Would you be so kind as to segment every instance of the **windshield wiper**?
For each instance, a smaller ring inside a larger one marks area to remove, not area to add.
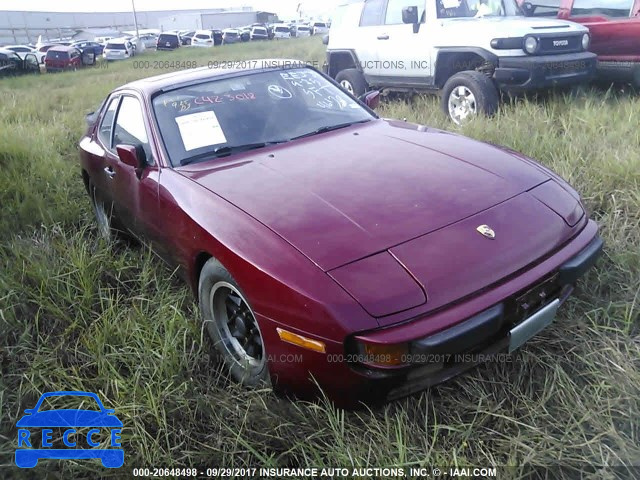
[[[312,136],[332,131],[348,127],[357,124],[367,123],[371,121],[371,119],[366,119],[359,121],[349,122],[341,124],[325,126],[319,128],[311,132],[298,136],[291,138],[291,140],[295,140]]]
[[[199,161],[204,159],[219,158],[225,157],[232,154],[244,152],[269,146],[288,142],[290,140],[276,140],[278,141],[262,142],[233,146],[223,146],[217,148],[212,151],[207,152],[191,157],[184,159],[180,162],[180,166],[185,166]]]

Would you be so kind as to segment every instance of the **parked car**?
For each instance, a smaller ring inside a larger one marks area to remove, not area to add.
[[[191,46],[196,47],[214,47],[214,36],[212,30],[198,30],[195,34],[192,39]]]
[[[116,37],[111,36],[99,36],[101,37],[96,37],[95,40],[98,44],[99,43],[103,45],[105,45],[112,39]]]
[[[145,49],[150,48],[155,48],[156,46],[158,36],[154,34],[141,34],[140,37],[140,41],[144,44],[145,48]]]
[[[323,35],[328,33],[329,32],[329,28],[326,23],[322,22],[315,22],[310,25],[311,29],[312,35]]]
[[[296,33],[295,37],[308,37],[312,35],[312,32],[310,27],[306,25],[296,25],[295,27]]]
[[[240,35],[242,42],[249,42],[251,38],[251,34],[252,28],[250,27],[246,27],[241,29],[240,30]]]
[[[33,48],[29,46],[25,45],[9,45],[1,47],[0,48],[1,48],[5,50],[9,50],[14,52],[18,54],[21,58],[23,58],[25,54],[30,53],[35,54],[36,50]]]
[[[56,45],[54,44],[42,44],[40,45],[36,45],[35,49],[36,51],[34,52],[36,56],[41,64],[44,64],[45,59],[47,51],[52,47]]]
[[[640,0],[621,0],[614,2],[607,0],[536,0],[532,2],[518,1],[527,16],[541,16],[546,18],[556,16],[561,19],[569,20],[580,23],[589,28],[592,40],[590,50],[598,55],[598,78],[613,81],[631,82],[640,88]]]
[[[277,39],[291,38],[291,32],[290,28],[284,25],[276,25],[274,29],[274,38]]]
[[[174,50],[181,46],[181,42],[177,33],[161,33],[158,37],[156,46],[157,50]]]
[[[79,142],[82,179],[93,204],[100,234],[107,240],[124,230],[148,239],[162,257],[186,279],[197,299],[213,347],[234,380],[251,387],[269,380],[277,392],[293,392],[301,396],[317,395],[316,381],[327,396],[343,406],[391,400],[447,380],[493,352],[513,351],[550,324],[582,275],[593,265],[603,248],[596,223],[589,219],[578,194],[555,173],[514,151],[405,121],[378,118],[371,108],[379,102],[380,92],[370,92],[359,102],[318,70],[292,61],[255,61],[245,70],[198,69],[140,80],[112,91]]]
[[[143,42],[137,36],[133,35],[127,35],[122,38],[130,43],[128,46],[132,51],[132,56],[139,54],[144,52],[145,46]]]
[[[250,39],[252,40],[250,41],[263,40],[268,40],[269,38],[268,32],[266,28],[264,27],[252,27]]]
[[[491,115],[498,109],[499,92],[517,92],[546,89],[556,86],[574,85],[590,81],[596,71],[596,55],[589,52],[590,36],[587,27],[559,19],[525,18],[515,0],[503,0],[496,12],[488,13],[470,8],[467,0],[444,2],[456,8],[444,8],[440,0],[415,1],[418,6],[407,6],[404,0],[389,0],[386,10],[381,7],[387,3],[357,1],[339,7],[331,31],[327,48],[327,72],[356,97],[371,88],[400,92],[417,91],[441,95],[441,108],[454,123],[461,124],[479,113]]]
[[[104,45],[97,42],[89,41],[79,41],[72,44],[73,47],[78,48],[82,52],[89,51],[93,52],[96,58],[103,54],[104,49]]]
[[[212,30],[214,37],[214,46],[218,46],[222,45],[223,41],[223,31],[219,29],[215,29],[213,30]]]
[[[196,31],[181,31],[179,32],[178,33],[180,39],[181,45],[182,46],[190,46],[192,43],[192,39],[193,37],[196,33]]]
[[[44,62],[47,73],[58,72],[70,70],[76,70],[86,65],[91,65],[95,64],[95,57],[93,52],[86,52],[84,55],[77,47],[58,45],[48,49]]]
[[[0,48],[0,77],[14,76],[26,74],[40,74],[40,64],[35,54],[31,53],[23,53],[21,56],[14,51],[4,48]]]
[[[239,30],[235,29],[224,29],[223,32],[223,42],[222,40],[223,45],[232,44],[241,42],[241,34]]]
[[[135,55],[133,46],[131,42],[127,39],[121,38],[123,39],[113,39],[108,42],[105,47],[103,53],[103,58],[109,61],[129,59]]]

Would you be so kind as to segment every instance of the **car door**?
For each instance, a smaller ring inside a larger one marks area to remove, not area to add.
[[[361,67],[369,84],[378,84],[381,78],[389,75],[388,69],[383,68],[379,61],[384,55],[378,52],[382,49],[388,53],[390,37],[384,24],[384,16],[387,0],[367,0],[363,6],[359,26],[353,33],[352,41]]]
[[[378,42],[378,60],[385,74],[385,83],[397,85],[405,85],[421,87],[431,83],[432,76],[431,53],[433,49],[433,28],[431,24],[426,24],[425,0],[388,0],[383,21],[384,25],[382,37],[388,39]],[[414,34],[414,26],[410,24],[404,24],[402,20],[402,12],[405,7],[417,6],[420,29]]]
[[[121,222],[123,227],[138,235],[144,236],[149,235],[154,236],[154,219],[157,212],[157,196],[160,173],[150,141],[149,127],[142,101],[134,93],[122,93],[110,99],[92,140],[96,148],[91,148],[94,168],[90,175],[96,187],[101,194],[103,199],[113,205],[113,210],[117,219]],[[147,167],[140,171],[122,162],[117,155],[117,145],[142,145],[147,159]]]

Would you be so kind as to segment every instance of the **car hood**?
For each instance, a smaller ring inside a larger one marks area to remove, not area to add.
[[[428,129],[403,122],[378,120],[369,123],[297,141],[220,160],[179,168],[181,173],[235,205],[275,232],[324,270],[328,271],[393,247],[461,221],[504,202],[549,180],[549,175],[532,162],[496,147],[442,131]]]
[[[513,55],[514,50],[496,51],[491,46],[491,39],[499,38],[523,37],[527,35],[542,34],[563,36],[588,32],[587,28],[577,23],[555,19],[533,18],[514,16],[502,17],[461,18],[445,19],[441,21],[441,27],[438,32],[436,47],[468,46],[469,38],[473,37],[475,44],[500,55]],[[524,55],[523,50],[517,50],[520,54]]]

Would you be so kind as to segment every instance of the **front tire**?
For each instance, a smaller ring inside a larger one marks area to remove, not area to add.
[[[237,283],[226,269],[216,259],[210,258],[202,269],[199,281],[199,303],[202,316],[217,353],[228,369],[232,378],[237,382],[247,387],[254,387],[269,383],[269,376],[266,351],[262,335],[255,315]]]
[[[114,241],[116,237],[115,231],[112,224],[113,205],[108,205],[102,198],[92,182],[89,182],[89,191],[98,230],[98,236],[109,244]]]
[[[465,71],[453,75],[444,85],[441,101],[441,107],[445,114],[457,125],[463,124],[480,114],[491,116],[495,114],[498,108],[499,100],[498,90],[490,78],[481,72],[473,71]]]
[[[357,98],[364,94],[368,90],[368,86],[363,74],[356,69],[347,69],[339,72],[336,77],[336,81],[347,91],[352,95]]]

